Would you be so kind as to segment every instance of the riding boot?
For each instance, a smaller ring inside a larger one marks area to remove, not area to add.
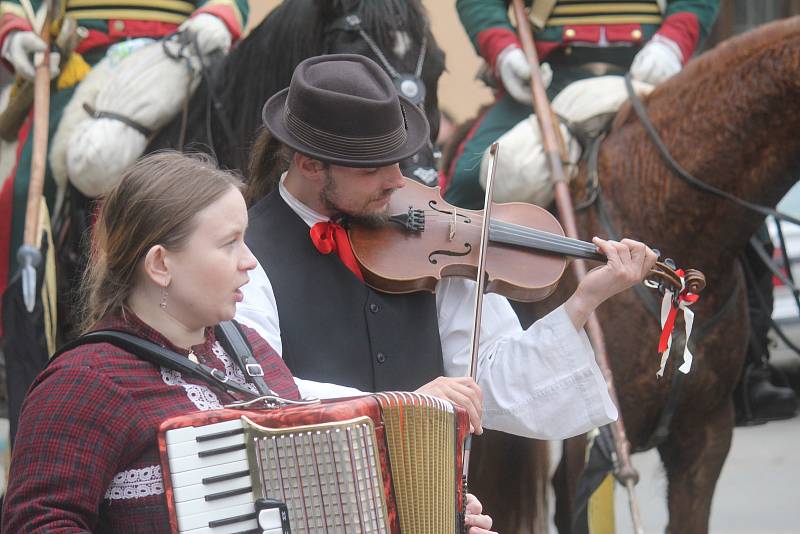
[[[748,246],[743,257],[747,279],[748,308],[751,327],[745,363],[741,378],[734,394],[737,425],[745,425],[760,424],[769,421],[791,418],[796,414],[798,407],[798,400],[793,388],[785,386],[785,381],[780,380],[779,372],[769,364],[769,340],[767,335],[771,326],[770,319],[773,303],[773,295],[772,274],[752,248]],[[771,255],[773,246],[765,225],[755,235]]]
[[[798,400],[797,396],[792,388],[773,383],[773,369],[766,361],[758,365],[747,365],[734,397],[736,412],[736,426],[745,426],[761,424],[771,421],[792,418],[797,414],[798,406]]]

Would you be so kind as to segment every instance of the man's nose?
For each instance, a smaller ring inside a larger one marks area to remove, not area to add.
[[[394,164],[384,168],[384,177],[388,187],[395,188],[402,188],[405,184],[405,180],[401,171],[399,163]]]

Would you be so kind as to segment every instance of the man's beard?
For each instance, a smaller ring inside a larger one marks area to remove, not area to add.
[[[330,168],[326,169],[326,179],[320,192],[320,201],[326,208],[340,214],[345,217],[348,221],[355,222],[372,227],[380,227],[386,224],[389,219],[389,211],[388,204],[383,211],[374,213],[360,212],[349,212],[341,208],[335,201],[337,194],[336,184]],[[391,189],[388,194],[392,194],[396,189]],[[379,198],[371,199],[372,200],[379,200]]]

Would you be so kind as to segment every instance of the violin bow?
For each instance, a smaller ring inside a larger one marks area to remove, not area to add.
[[[499,151],[499,143],[494,141],[489,150],[489,158],[488,173],[485,191],[484,214],[481,231],[481,238],[477,268],[477,285],[473,313],[473,326],[470,351],[471,355],[469,370],[469,376],[476,381],[478,352],[479,348],[483,296],[485,292],[486,272],[485,264],[487,251],[493,193],[493,186],[496,170],[496,161]],[[463,460],[463,479],[465,483],[468,479],[470,451],[472,435],[470,433],[465,441]]]
[[[520,40],[531,70],[531,91],[533,99],[533,108],[542,133],[543,146],[551,172],[551,179],[554,183],[556,206],[567,237],[576,238],[578,235],[571,198],[564,171],[558,141],[561,132],[554,126],[553,113],[542,81],[538,57],[530,27],[522,0],[512,0]],[[616,476],[626,487],[628,494],[633,527],[637,534],[644,533],[634,487],[640,477],[630,461],[630,445],[627,439],[622,415],[620,412],[618,419],[611,425],[618,461]],[[593,313],[586,322],[586,329],[596,355],[597,362],[604,376],[612,399],[617,406],[619,405],[603,334],[597,315]],[[584,278],[588,271],[585,261],[578,259],[571,263],[578,283]]]

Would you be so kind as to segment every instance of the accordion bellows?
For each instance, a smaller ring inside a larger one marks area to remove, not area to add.
[[[463,529],[464,486],[461,480],[463,443],[469,429],[466,411],[438,398],[412,393],[380,393],[374,395],[274,410],[224,410],[198,413],[166,420],[158,433],[172,532],[214,533],[259,532],[255,502],[262,497],[286,502],[292,533],[412,533],[451,534]]]

